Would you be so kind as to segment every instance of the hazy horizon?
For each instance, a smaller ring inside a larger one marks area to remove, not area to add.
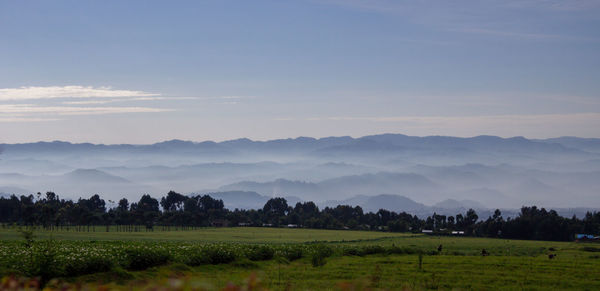
[[[29,194],[38,192],[53,191],[64,197],[75,199],[97,193],[115,201],[123,197],[134,200],[144,193],[159,196],[172,190],[186,194],[197,193],[201,194],[214,193],[218,197],[223,196],[226,204],[238,207],[256,207],[268,197],[291,197],[292,201],[314,201],[324,205],[335,203],[355,203],[371,209],[379,206],[399,208],[395,210],[430,211],[424,205],[444,205],[448,199],[457,200],[449,205],[477,205],[481,208],[517,208],[523,205],[534,205],[563,208],[585,207],[600,208],[597,197],[600,169],[600,139],[562,138],[546,140],[533,140],[520,137],[507,139],[491,136],[464,138],[434,136],[419,137],[396,134],[384,134],[356,138],[346,137],[332,137],[320,139],[304,138],[263,141],[235,140],[217,143],[189,142],[168,142],[135,146],[124,144],[98,146],[91,144],[52,143],[4,144],[0,162],[0,194]],[[401,199],[393,202],[381,194],[406,197],[412,200],[411,204]]]
[[[562,138],[598,139],[600,139],[600,136],[572,136],[567,135],[559,136],[535,137],[518,135],[513,136],[509,135],[507,136],[487,134],[481,134],[460,136],[448,135],[411,135],[400,132],[381,132],[379,133],[370,133],[362,135],[335,135],[313,136],[302,135],[298,136],[285,136],[270,138],[252,138],[244,136],[224,139],[202,139],[196,140],[176,138],[151,141],[144,143],[129,143],[125,142],[109,143],[87,141],[83,140],[81,141],[54,139],[25,141],[19,142],[8,142],[0,139],[0,144],[19,144],[45,142],[63,142],[75,144],[82,144],[87,143],[99,145],[148,145],[165,142],[180,140],[180,141],[197,143],[208,142],[222,143],[223,142],[248,139],[249,140],[259,142],[264,142],[278,140],[290,140],[306,138],[313,139],[337,138],[342,137],[350,137],[356,139],[369,136],[384,135],[390,134],[395,135],[404,135],[412,137],[449,137],[464,138],[464,139],[489,136],[494,137],[499,137],[504,139],[517,138],[524,138],[532,140],[540,140]]]

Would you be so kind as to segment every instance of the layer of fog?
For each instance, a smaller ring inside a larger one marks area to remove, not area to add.
[[[62,143],[4,144],[0,162],[0,193],[21,195],[53,190],[62,197],[75,199],[99,194],[106,199],[116,200],[125,197],[134,201],[146,192],[158,198],[171,190],[186,194],[215,193],[237,191],[255,192],[266,197],[282,196],[294,201],[312,200],[323,206],[339,203],[367,205],[366,198],[383,194],[405,197],[415,202],[430,207],[447,205],[486,208],[518,208],[525,204],[557,208],[585,207],[600,208],[600,140],[569,138],[542,140],[530,140],[523,138],[505,139],[485,136],[468,139],[447,137],[409,137],[401,135],[380,135],[355,139],[348,137],[317,139],[303,138],[262,142],[255,142],[244,139],[220,143],[171,141],[147,146],[119,145],[112,146]]]

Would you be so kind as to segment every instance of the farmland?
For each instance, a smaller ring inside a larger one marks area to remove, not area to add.
[[[183,241],[206,242],[234,242],[257,243],[299,243],[315,241],[344,241],[367,240],[396,237],[412,236],[412,234],[364,231],[323,230],[309,229],[273,228],[250,227],[228,228],[200,228],[196,230],[145,231],[133,232],[116,232],[114,225],[107,233],[105,227],[97,227],[87,231],[76,231],[72,230],[52,231],[36,230],[35,235],[39,238],[46,239],[53,238],[59,240],[114,240],[137,241]],[[21,240],[21,234],[14,228],[0,228],[0,239],[5,240]]]
[[[600,288],[600,246],[567,242],[527,241],[468,237],[445,237],[377,232],[263,228],[207,228],[197,230],[126,233],[110,232],[36,231],[34,242],[26,243],[15,230],[2,230],[0,245],[0,272],[59,279],[50,281],[48,286],[63,284],[86,284],[92,287],[103,286],[120,289],[144,289],[149,286],[185,287],[198,286],[210,290],[222,288],[229,283],[244,284],[249,280],[270,290],[313,290],[355,288],[390,289],[476,289],[480,290],[551,289],[596,290]],[[549,260],[549,253],[556,254],[555,258]],[[480,255],[484,248],[489,256]]]

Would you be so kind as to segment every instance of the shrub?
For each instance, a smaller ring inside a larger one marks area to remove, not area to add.
[[[362,254],[367,255],[376,254],[385,253],[386,251],[384,247],[379,245],[369,245],[371,246],[366,246],[362,247],[362,251],[361,249]]]
[[[334,250],[330,247],[325,245],[318,245],[314,247],[313,252],[311,259],[311,264],[312,262],[313,267],[317,267],[322,266],[326,264],[326,258],[332,255]]]
[[[184,262],[186,265],[193,266],[197,266],[201,265],[210,264],[210,260],[206,252],[205,252],[201,250],[197,250],[193,252],[191,252],[184,258]]]
[[[224,247],[216,245],[208,245],[200,248],[196,248],[186,253],[183,262],[187,265],[192,266],[196,266],[208,264],[224,264],[229,263],[235,261],[236,257],[235,253],[229,248]]]
[[[163,265],[169,262],[170,256],[168,252],[158,249],[151,249],[147,248],[143,249],[136,248],[133,248],[125,250],[126,258],[126,267],[131,270],[143,270],[151,267]]]
[[[416,254],[418,251],[416,249],[405,247],[392,246],[386,249],[387,253],[392,254]]]
[[[311,262],[313,267],[318,267],[322,266],[326,264],[326,258],[317,252],[314,252],[311,258]]]
[[[363,254],[362,250],[358,247],[354,246],[351,246],[347,247],[342,250],[342,254],[345,256],[362,256]]]
[[[258,246],[247,246],[246,251],[246,257],[251,260],[254,261],[268,260],[272,259],[274,255],[274,251],[272,247],[265,245],[262,245]]]
[[[48,241],[37,242],[32,246],[30,256],[23,266],[25,275],[32,277],[40,277],[41,285],[43,286],[52,278],[60,276],[63,272],[60,265],[57,263],[56,258],[57,254],[54,240],[46,240]]]
[[[299,259],[303,257],[303,248],[300,246],[288,246],[290,247],[286,247],[281,250],[281,256],[288,260],[289,261],[293,261]]]
[[[236,257],[232,251],[227,249],[223,247],[215,246],[211,246],[205,248],[202,253],[206,256],[208,263],[213,264],[224,264],[229,263],[235,261]]]
[[[65,275],[70,276],[76,276],[80,275],[91,274],[99,272],[105,272],[109,271],[113,268],[114,264],[112,260],[108,258],[99,256],[93,256],[91,257],[84,257],[80,260],[71,260],[66,262],[64,266]]]
[[[314,253],[315,252],[316,252],[325,257],[329,257],[334,254],[333,253],[334,251],[332,247],[326,245],[321,244],[317,245],[313,248]]]

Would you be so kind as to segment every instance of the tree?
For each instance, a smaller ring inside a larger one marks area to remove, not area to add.
[[[162,198],[160,204],[164,210],[168,212],[181,211],[183,210],[183,206],[184,202],[187,198],[187,197],[178,193],[173,191],[169,191],[167,195],[167,196]]]
[[[275,225],[279,225],[280,223],[279,219],[287,215],[288,211],[288,205],[286,199],[279,197],[275,197],[277,198],[272,198],[267,201],[263,208],[263,212],[267,221]]]

